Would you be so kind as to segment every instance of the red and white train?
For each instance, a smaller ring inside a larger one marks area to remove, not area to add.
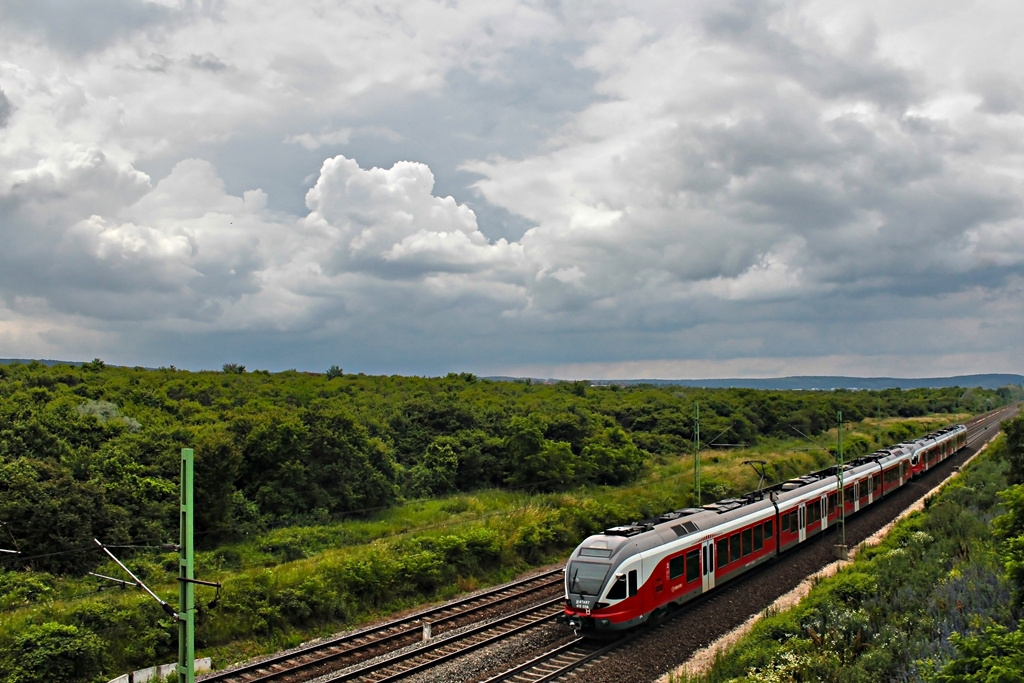
[[[645,522],[615,527],[587,538],[571,555],[565,569],[566,606],[560,620],[580,632],[593,634],[615,632],[635,627],[724,583],[794,547],[837,523],[842,513],[841,499],[847,516],[875,502],[966,446],[967,428],[958,424],[845,463],[841,475],[837,465],[751,493],[700,507],[675,510]]]

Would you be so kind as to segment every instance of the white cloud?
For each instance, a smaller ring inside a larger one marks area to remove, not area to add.
[[[511,0],[463,6],[415,0],[314,7],[285,3],[156,4],[105,0],[91,19],[21,8],[0,22],[0,296],[8,316],[0,331],[32,356],[30,337],[49,350],[72,329],[125,328],[89,339],[139,355],[144,333],[166,334],[184,321],[211,339],[231,335],[272,362],[306,365],[342,346],[370,368],[442,370],[457,362],[492,367],[590,369],[695,368],[714,360],[719,368],[796,367],[807,356],[837,368],[962,363],[971,348],[1002,359],[1024,316],[1018,287],[1024,267],[1024,107],[1018,4],[987,0],[968,7],[958,3],[812,0],[541,4]],[[906,334],[902,316],[928,334]],[[75,35],[70,16],[88,23]]]
[[[390,169],[373,168],[363,171],[354,160],[339,156],[325,161],[316,184],[307,194],[307,205],[311,212],[305,223],[329,238],[331,260],[324,264],[329,270],[366,270],[394,277],[413,277],[430,272],[461,272],[492,268],[515,269],[522,250],[502,239],[492,245],[478,229],[474,212],[450,197],[433,196],[434,176],[425,164],[400,161]]]
[[[299,144],[309,150],[315,150],[325,146],[334,146],[347,144],[351,138],[352,134],[352,128],[345,128],[339,130],[320,133],[315,135],[308,133],[304,133],[287,138],[285,142],[295,143]]]

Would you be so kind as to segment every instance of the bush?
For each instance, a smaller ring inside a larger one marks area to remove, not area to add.
[[[927,678],[931,683],[1014,683],[1021,680],[1024,670],[1024,632],[1019,627],[1012,632],[1002,625],[992,625],[976,636],[964,636],[955,632],[950,638],[959,656],[954,660]]]
[[[54,681],[65,683],[87,682],[92,680],[102,671],[103,642],[92,631],[75,626],[48,622],[43,624],[30,626],[15,638],[12,647],[6,654],[0,667],[0,672],[7,683],[40,683]]]
[[[5,609],[41,601],[52,594],[54,587],[54,576],[44,572],[15,572],[2,571],[0,575],[0,608]]]

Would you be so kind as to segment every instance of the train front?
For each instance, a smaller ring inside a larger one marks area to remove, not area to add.
[[[610,530],[604,534],[588,537],[571,555],[565,569],[566,605],[559,621],[586,635],[613,634],[640,624],[646,619],[638,589],[641,564],[637,544],[626,537],[609,534]]]

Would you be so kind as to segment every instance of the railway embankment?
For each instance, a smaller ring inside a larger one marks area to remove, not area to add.
[[[857,680],[932,680],[958,655],[952,635],[978,633],[987,627],[1014,629],[1022,615],[1012,599],[1013,588],[1006,576],[991,526],[993,519],[1005,512],[999,493],[1010,485],[1005,444],[1001,438],[972,456],[903,511],[899,517],[856,545],[851,561],[834,562],[809,577],[745,623],[694,654],[681,668],[659,680],[663,683],[702,683],[714,681]]]

